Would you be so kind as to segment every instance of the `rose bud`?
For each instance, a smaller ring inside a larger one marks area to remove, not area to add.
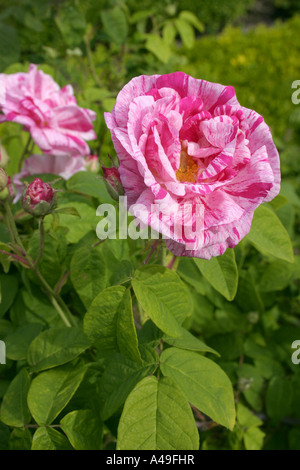
[[[97,155],[90,155],[85,158],[86,164],[85,162],[85,166],[86,170],[91,172],[94,173],[99,173],[100,168],[100,164],[99,159]]]
[[[55,209],[57,200],[55,191],[49,184],[44,182],[39,178],[35,178],[33,182],[30,183],[24,193],[23,198],[23,206],[24,210],[37,217],[41,217],[46,215],[50,213]]]
[[[117,168],[115,167],[110,168],[102,167],[104,180],[106,186],[109,194],[115,200],[119,200],[119,196],[125,195],[124,194],[124,190],[121,181],[119,172]]]
[[[9,191],[7,187],[8,181],[8,176],[6,172],[3,168],[0,167],[0,200],[5,201],[9,195]]]
[[[16,195],[16,192],[14,186],[10,177],[8,177],[8,179],[7,188],[12,199],[14,199]]]
[[[9,158],[6,151],[4,147],[0,144],[0,168],[6,168],[7,164],[8,164]]]
[[[6,188],[8,181],[8,176],[6,172],[3,168],[0,168],[0,191],[4,190],[4,188]]]

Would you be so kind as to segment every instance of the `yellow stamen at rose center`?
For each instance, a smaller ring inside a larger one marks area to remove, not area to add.
[[[198,166],[194,159],[182,148],[181,151],[180,162],[180,166],[176,173],[177,180],[181,182],[188,182],[195,183],[197,174]]]

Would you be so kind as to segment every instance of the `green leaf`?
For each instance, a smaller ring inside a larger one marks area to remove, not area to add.
[[[243,438],[246,450],[259,450],[262,448],[265,435],[259,428],[263,423],[258,417],[253,414],[250,410],[240,403],[238,403],[237,410],[237,419],[239,424],[243,429]]]
[[[101,12],[101,17],[103,24],[105,32],[114,43],[120,46],[126,41],[128,32],[128,26],[126,17],[124,13],[121,8],[117,6],[109,10],[105,10]]]
[[[39,268],[41,273],[50,285],[54,287],[66,269],[66,259],[67,249],[65,235],[60,228],[54,233],[45,233],[43,255],[39,263]],[[40,247],[40,235],[37,230],[30,238],[29,247],[28,251],[30,255],[34,260],[37,259]]]
[[[18,289],[18,282],[17,278],[11,275],[4,274],[0,274],[0,287],[1,291],[0,300],[0,318],[5,314],[12,304],[17,293]]]
[[[41,426],[49,424],[53,421],[69,402],[75,393],[83,379],[86,369],[82,367],[78,369],[75,366],[67,365],[44,372],[38,375],[32,382],[28,395],[28,405],[32,415],[37,423]]]
[[[42,325],[39,323],[30,323],[22,326],[18,328],[12,333],[5,338],[6,350],[6,354],[7,358],[14,360],[22,360],[26,359],[28,349],[31,343],[34,339],[40,333],[42,329]]]
[[[65,42],[68,47],[73,48],[81,44],[83,35],[86,27],[85,18],[81,11],[77,9],[75,5],[68,4],[64,4],[58,9],[55,18],[55,22]]]
[[[91,172],[85,171],[76,173],[66,182],[67,190],[87,195],[94,197],[98,199],[102,202],[113,202],[109,195],[103,180],[98,176]]]
[[[290,182],[286,181],[281,181],[280,195],[283,197],[287,198],[288,202],[298,208],[300,208],[300,198],[297,193],[295,188]]]
[[[237,371],[239,379],[238,384],[239,384],[239,388],[243,393],[247,401],[250,405],[255,411],[261,411],[262,407],[262,392],[264,381],[262,375],[257,371],[256,367],[249,364],[244,363],[239,367]]]
[[[187,258],[181,257],[178,265],[177,272],[182,279],[188,284],[195,288],[198,293],[203,296],[206,294],[205,289],[203,285],[203,279],[201,274],[195,263],[193,258]]]
[[[274,210],[280,209],[278,208],[282,207],[289,202],[287,198],[284,196],[280,194],[278,194],[273,200],[268,203]]]
[[[40,33],[44,31],[44,26],[42,22],[43,21],[40,21],[38,17],[32,15],[31,13],[27,12],[26,13],[24,17],[24,25],[28,28],[36,32]]]
[[[10,315],[13,322],[18,325],[22,325],[28,323],[40,323],[45,326],[62,324],[62,320],[58,317],[57,312],[43,292],[34,286],[31,286],[31,292],[29,292],[24,288],[20,290],[14,303],[10,310]]]
[[[182,41],[185,47],[189,48],[187,49],[191,49],[194,47],[195,41],[195,35],[193,27],[191,26],[189,22],[185,21],[185,19],[181,17],[177,18],[174,22],[179,33]]]
[[[294,428],[289,433],[289,437],[288,435],[289,440],[289,444],[290,450],[300,450],[300,429]]]
[[[184,393],[189,402],[216,422],[232,430],[235,423],[235,409],[233,392],[231,383],[227,376],[219,366],[212,361],[194,352],[181,350],[174,348],[170,348],[162,352],[160,359],[160,367],[163,375],[170,377]]]
[[[264,305],[259,292],[257,284],[254,277],[253,271],[250,267],[247,271],[245,270],[240,271],[239,276],[239,281],[238,288],[236,296],[235,301],[238,304],[242,311],[249,312],[253,311],[264,312]]]
[[[199,436],[196,424],[190,407],[185,397],[171,379],[162,377],[159,381],[154,377],[148,377],[139,382],[127,398],[120,421],[118,429],[118,433],[117,450],[199,450]]]
[[[197,16],[190,11],[185,10],[180,12],[179,17],[192,25],[200,32],[204,32],[204,30],[205,28],[203,23],[199,20]]]
[[[1,253],[0,251],[0,263],[1,263],[5,274],[8,273],[10,267],[11,259],[12,259],[10,255],[10,254]],[[2,250],[8,253],[12,252],[11,251],[11,247],[7,244],[0,241],[0,250]],[[0,295],[1,293],[1,286],[0,288]],[[0,298],[0,302],[1,304],[1,300]]]
[[[187,289],[176,273],[172,271],[152,267],[149,269],[141,269],[136,271],[132,284],[137,299],[145,312],[159,328],[169,336],[173,337],[180,336],[182,332],[179,323],[182,323],[185,317],[191,313],[191,305]]]
[[[122,405],[131,391],[140,380],[146,376],[151,375],[156,369],[159,361],[153,357],[151,361],[140,364],[137,363],[125,358],[119,354],[116,354],[108,364],[102,377],[99,383],[100,398],[103,403],[101,413],[102,419],[105,420],[114,414]]]
[[[292,263],[294,259],[293,253],[293,249],[291,241],[287,231],[273,210],[266,206],[259,206],[255,211],[250,232],[246,237],[258,250],[264,254],[271,255],[275,257]]]
[[[205,352],[209,352],[215,354],[219,356],[218,352],[208,346],[203,342],[197,338],[188,331],[182,327],[182,332],[181,336],[175,338],[169,337],[166,335],[163,336],[163,339],[169,344],[180,349],[184,349],[194,351]]]
[[[141,357],[138,347],[137,336],[133,318],[130,292],[122,286],[114,286],[106,289],[97,296],[92,303],[84,319],[84,331],[92,343],[97,346],[100,351],[119,351],[126,357],[134,361],[141,363]]]
[[[0,319],[0,338],[4,338],[6,337],[15,331],[15,329],[13,325],[10,321],[4,319]]]
[[[237,420],[239,424],[243,427],[247,428],[255,426],[261,426],[263,423],[259,418],[250,411],[247,407],[240,403],[238,403],[237,410]]]
[[[74,359],[78,356],[90,346],[88,339],[80,329],[74,328],[57,327],[46,330],[34,339],[29,348],[27,357],[28,363],[31,367],[31,372],[37,372],[64,364]]]
[[[10,242],[10,238],[9,233],[7,227],[4,223],[0,222],[0,242],[4,244]],[[5,249],[4,247],[3,249]]]
[[[287,287],[290,282],[295,278],[300,276],[300,258],[298,255],[295,259],[295,263],[288,263],[285,261],[280,260],[276,260],[270,263],[266,268],[261,277],[259,284],[260,290],[263,292],[272,292],[281,290]]]
[[[39,427],[36,431],[33,437],[32,445],[31,450],[71,450],[72,448],[67,438],[60,432],[52,428],[46,427]]]
[[[60,209],[64,207],[69,207],[71,203],[73,208],[79,213],[80,217],[75,217],[69,214],[59,214],[59,226],[64,227],[68,230],[65,236],[65,240],[70,243],[77,243],[81,238],[85,236],[88,231],[92,230],[95,232],[98,221],[96,214],[96,210],[86,201],[85,202],[79,201],[81,202],[73,201],[70,197],[70,195],[74,196],[74,194],[67,193],[69,201],[59,203]],[[51,226],[52,218],[46,216],[45,223],[45,230],[49,229]]]
[[[278,422],[284,418],[288,416],[291,410],[291,406],[293,393],[293,388],[291,382],[285,377],[273,377],[270,382],[267,389],[266,394],[266,407],[268,416]]]
[[[78,212],[76,208],[72,207],[67,207],[59,209],[58,209],[54,211],[54,213],[59,214],[64,214],[76,216],[80,218],[80,214]]]
[[[32,440],[32,436],[29,429],[23,429],[15,428],[12,432],[9,439],[9,446],[10,450],[31,450]]]
[[[215,257],[209,260],[205,260],[197,258],[194,258],[194,262],[202,274],[214,288],[224,296],[229,301],[233,300],[236,294],[238,283],[238,273],[234,251],[230,248],[221,256]]]
[[[10,26],[4,23],[0,23],[0,72],[3,72],[9,65],[15,63],[13,62],[18,62],[20,54],[20,47],[19,38],[16,30]]]
[[[261,450],[262,447],[264,442],[265,434],[262,430],[257,427],[249,427],[244,433],[243,439],[244,439],[245,446],[246,450]]]
[[[170,46],[173,44],[176,34],[176,29],[173,23],[174,22],[169,21],[167,22],[166,22],[163,28],[163,41]]]
[[[113,269],[111,277],[112,277],[112,284],[115,285],[122,284],[132,279],[133,271],[133,267],[131,263],[127,260],[122,260],[118,262],[113,266],[116,269]],[[112,264],[112,260],[110,259],[111,264]],[[112,266],[110,266],[111,270]]]
[[[89,410],[77,410],[69,413],[61,420],[61,426],[63,431],[64,431],[72,445],[77,450],[101,450],[102,446],[102,440],[103,424],[93,411]]]
[[[9,443],[10,431],[9,427],[8,427],[0,422],[0,450],[9,450]]]
[[[159,35],[153,34],[147,34],[146,45],[145,44],[146,49],[155,55],[161,62],[166,63],[169,61],[171,55],[171,51],[170,47]]]
[[[9,386],[3,398],[0,411],[0,420],[5,424],[9,426],[22,428],[24,425],[29,423],[31,416],[27,404],[27,396],[30,385],[30,378],[28,373],[24,367],[13,380]]]
[[[97,295],[106,287],[107,281],[107,272],[105,259],[101,251],[96,248],[90,248],[86,246],[83,246],[76,250],[72,258],[70,268],[70,275],[72,283],[76,291],[86,308],[88,308]]]

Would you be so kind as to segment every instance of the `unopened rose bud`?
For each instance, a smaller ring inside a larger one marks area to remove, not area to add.
[[[8,176],[6,172],[3,168],[0,168],[0,191],[4,190],[4,188],[6,188],[8,181]]]
[[[108,191],[110,195],[114,200],[118,200],[120,196],[124,195],[124,190],[121,181],[119,172],[117,168],[116,167],[108,168],[102,167],[104,180]]]
[[[0,143],[0,168],[6,168],[7,165],[9,161],[9,158],[6,151],[2,145]]]
[[[100,164],[99,159],[97,155],[90,155],[85,158],[86,162],[85,166],[86,170],[91,172],[94,173],[99,173],[100,168]]]
[[[33,182],[30,183],[24,193],[23,198],[23,207],[26,211],[35,216],[38,217],[44,216],[50,213],[55,209],[57,200],[55,191],[49,184],[44,182],[39,178],[35,178]]]
[[[9,193],[12,199],[14,199],[16,195],[16,192],[14,186],[10,177],[8,177],[8,181],[7,186]]]

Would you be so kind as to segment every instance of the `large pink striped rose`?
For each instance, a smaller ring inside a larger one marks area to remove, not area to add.
[[[0,74],[0,122],[11,121],[21,124],[30,132],[33,139],[43,152],[55,155],[86,155],[91,153],[86,141],[96,138],[92,122],[96,117],[95,112],[78,106],[74,96],[72,87],[68,85],[61,89],[51,76],[37,69],[36,65],[31,64],[28,73]]]
[[[280,186],[280,168],[278,152],[273,142],[270,129],[259,114],[240,105],[236,97],[234,88],[193,78],[180,71],[169,75],[140,76],[133,79],[120,91],[112,113],[106,113],[105,117],[120,163],[119,171],[131,212],[144,222],[167,237],[167,246],[175,254],[181,256],[191,256],[209,259],[214,256],[222,255],[228,247],[234,247],[249,232],[254,211],[260,203],[272,200],[278,193]],[[187,224],[194,230],[198,208],[203,215],[202,224],[193,237],[186,237],[184,228]],[[192,209],[187,218],[182,208],[188,205]],[[163,218],[171,207],[173,216]],[[181,233],[177,229],[180,224],[184,227]]]

